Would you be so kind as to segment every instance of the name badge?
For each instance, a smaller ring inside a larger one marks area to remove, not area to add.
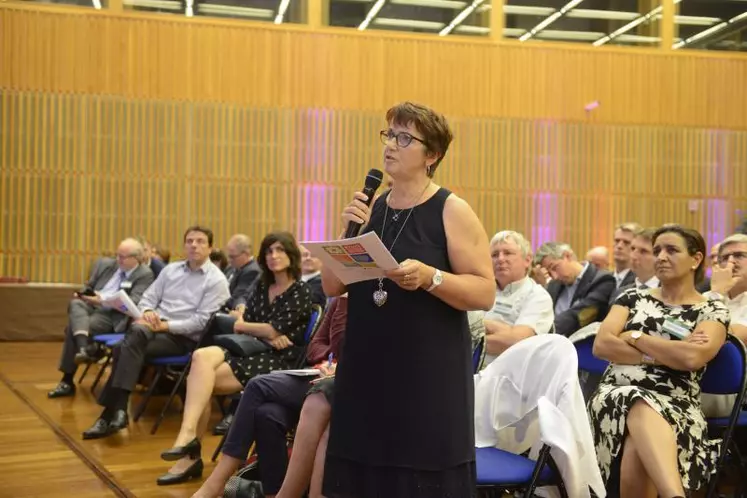
[[[689,336],[691,332],[690,328],[685,324],[679,321],[674,320],[670,319],[666,319],[663,325],[662,330],[670,335],[682,340]]]
[[[120,289],[131,289],[132,285],[132,282],[126,281],[124,282],[122,282],[120,286]]]
[[[505,316],[510,315],[513,311],[512,307],[504,303],[495,303],[492,312],[497,313]]]

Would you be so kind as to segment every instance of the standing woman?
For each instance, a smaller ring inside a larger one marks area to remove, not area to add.
[[[425,106],[405,102],[390,109],[385,116],[389,127],[381,132],[385,169],[392,179],[392,188],[375,201],[371,210],[364,203],[365,195],[359,192],[343,212],[344,223],[361,223],[364,232],[376,232],[401,266],[383,278],[344,286],[329,270],[322,270],[323,286],[328,297],[348,293],[349,310],[345,343],[337,374],[323,489],[327,498],[441,498],[452,497],[467,498],[475,494],[473,405],[474,401],[470,338],[466,310],[491,309],[496,291],[486,232],[469,204],[431,180],[453,137],[445,118]]]

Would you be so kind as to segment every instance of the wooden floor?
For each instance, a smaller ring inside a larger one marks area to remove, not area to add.
[[[62,375],[56,370],[62,343],[0,343],[0,497],[59,497],[63,496],[88,497],[190,497],[201,483],[195,481],[177,486],[160,487],[155,484],[155,479],[171,466],[158,458],[161,451],[172,446],[180,421],[177,401],[155,435],[149,435],[150,428],[166,397],[155,397],[138,423],[131,422],[130,428],[106,439],[87,441],[81,440],[81,432],[89,427],[101,412],[89,389],[95,375],[89,374],[73,398],[47,399],[46,392],[55,386]],[[213,464],[207,462],[219,441],[219,437],[209,436],[203,442],[203,458],[206,462],[205,479],[212,470]],[[218,421],[220,414],[214,413],[212,424]],[[140,399],[133,396],[133,403]]]

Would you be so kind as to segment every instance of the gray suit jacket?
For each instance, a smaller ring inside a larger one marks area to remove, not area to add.
[[[126,292],[135,304],[137,304],[145,291],[154,282],[154,276],[152,271],[148,266],[139,265],[119,287]],[[84,286],[81,292],[88,290],[97,291],[102,289],[119,268],[116,261],[111,258],[99,258],[94,264],[89,280]],[[118,312],[113,319],[115,332],[121,332],[125,330],[128,324],[128,316]]]

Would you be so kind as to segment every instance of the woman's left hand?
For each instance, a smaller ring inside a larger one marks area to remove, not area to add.
[[[430,287],[435,270],[419,261],[412,259],[407,259],[401,263],[398,269],[387,271],[385,276],[405,290],[414,291],[422,287],[426,288]]]

